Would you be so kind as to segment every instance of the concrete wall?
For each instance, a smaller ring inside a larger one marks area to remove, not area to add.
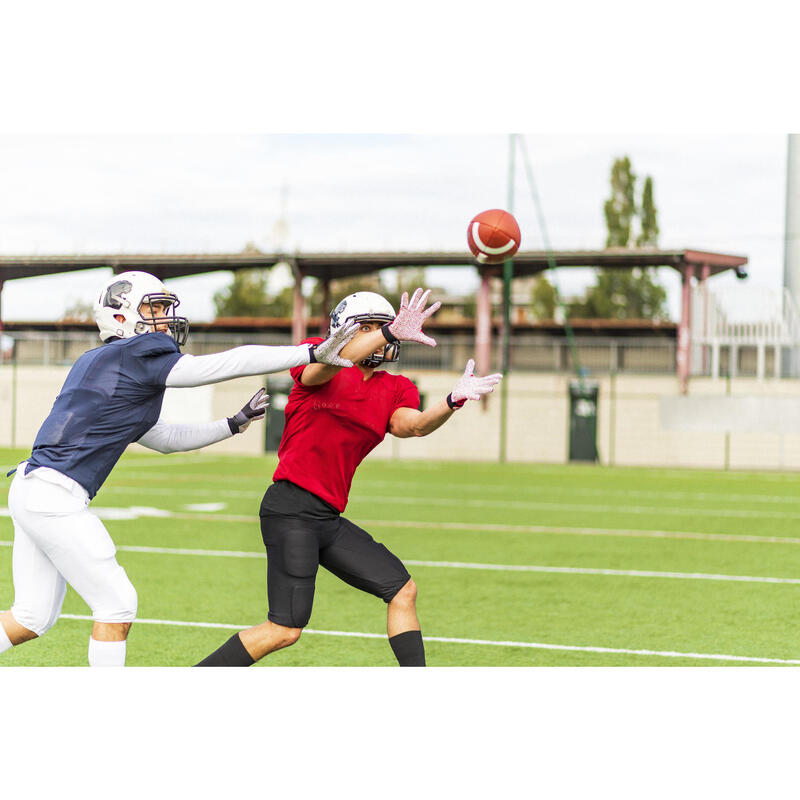
[[[691,382],[685,429],[681,429],[682,400],[676,378],[631,375],[599,378],[598,445],[601,463],[628,466],[649,466],[775,469],[800,469],[800,435],[791,421],[781,434],[771,413],[761,426],[758,417],[771,407],[783,409],[795,399],[800,410],[800,380],[733,379],[729,389],[726,381],[695,377]],[[569,429],[567,388],[570,376],[553,374],[515,373],[508,378],[509,403],[507,460],[563,464],[567,460]],[[400,440],[388,436],[369,458],[462,459],[494,461],[499,458],[500,392],[498,388],[485,405],[471,402],[440,429],[427,438]],[[68,372],[69,367],[17,366],[16,407],[12,399],[13,366],[0,365],[0,446],[30,447]],[[208,387],[167,391],[163,414],[172,421],[205,421],[231,415],[263,384],[258,378],[244,378]],[[409,370],[406,374],[417,383],[429,404],[448,395],[459,373]],[[212,451],[254,455],[264,452],[264,424],[255,422],[246,433],[210,447]],[[736,397],[737,407],[758,409],[726,432],[713,423]],[[702,414],[688,415],[692,403],[708,403]],[[704,430],[700,416],[709,420]]]

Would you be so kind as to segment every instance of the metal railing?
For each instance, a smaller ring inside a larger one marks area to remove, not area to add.
[[[575,341],[579,364],[594,374],[676,374],[676,341],[663,337],[577,337]],[[100,345],[97,335],[87,332],[39,332],[29,331],[3,336],[7,346],[3,351],[3,362],[24,365],[66,366],[71,364],[84,352]],[[573,354],[566,340],[537,334],[523,334],[512,338],[510,345],[510,364],[513,372],[568,373],[574,371]],[[474,337],[470,336],[437,334],[438,347],[430,348],[415,344],[406,344],[402,346],[400,367],[408,369],[447,371],[462,371],[467,359],[475,357]],[[193,333],[183,351],[196,355],[218,352],[246,344],[291,345],[290,335],[279,333]],[[501,339],[495,339],[490,368],[499,371],[502,361],[500,349]],[[750,360],[742,347],[743,362],[740,374],[747,374]]]

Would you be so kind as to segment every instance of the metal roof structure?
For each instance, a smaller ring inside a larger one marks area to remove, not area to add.
[[[0,255],[0,283],[9,280],[97,268],[110,268],[117,272],[139,269],[153,273],[163,280],[218,271],[261,268],[268,268],[281,261],[290,263],[303,276],[311,276],[324,281],[339,278],[347,278],[389,268],[475,266],[480,272],[493,273],[502,269],[502,265],[479,265],[466,249],[458,252],[407,252],[267,253],[211,254],[207,253],[177,254],[27,255]],[[698,269],[705,264],[713,275],[730,269],[739,270],[747,263],[747,257],[707,252],[698,250],[608,249],[595,251],[519,251],[514,258],[514,276],[521,277],[535,275],[548,269],[552,258],[557,267],[594,267],[610,269],[627,269],[647,267],[671,267],[682,273],[689,265]]]

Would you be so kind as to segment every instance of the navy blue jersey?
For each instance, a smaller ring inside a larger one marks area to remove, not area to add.
[[[29,462],[32,466],[49,467],[69,476],[86,489],[90,497],[94,496],[128,445],[139,438],[156,423],[160,414],[167,375],[181,356],[177,343],[165,333],[153,332],[113,341],[85,353],[73,365],[49,415],[38,432]]]

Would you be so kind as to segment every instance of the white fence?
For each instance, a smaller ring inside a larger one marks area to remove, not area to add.
[[[711,291],[699,285],[693,288],[692,307],[692,348],[691,375],[709,375],[716,378],[722,375],[754,374],[760,380],[770,377],[798,377],[800,373],[800,314],[788,290],[746,285],[728,287],[724,290]]]

